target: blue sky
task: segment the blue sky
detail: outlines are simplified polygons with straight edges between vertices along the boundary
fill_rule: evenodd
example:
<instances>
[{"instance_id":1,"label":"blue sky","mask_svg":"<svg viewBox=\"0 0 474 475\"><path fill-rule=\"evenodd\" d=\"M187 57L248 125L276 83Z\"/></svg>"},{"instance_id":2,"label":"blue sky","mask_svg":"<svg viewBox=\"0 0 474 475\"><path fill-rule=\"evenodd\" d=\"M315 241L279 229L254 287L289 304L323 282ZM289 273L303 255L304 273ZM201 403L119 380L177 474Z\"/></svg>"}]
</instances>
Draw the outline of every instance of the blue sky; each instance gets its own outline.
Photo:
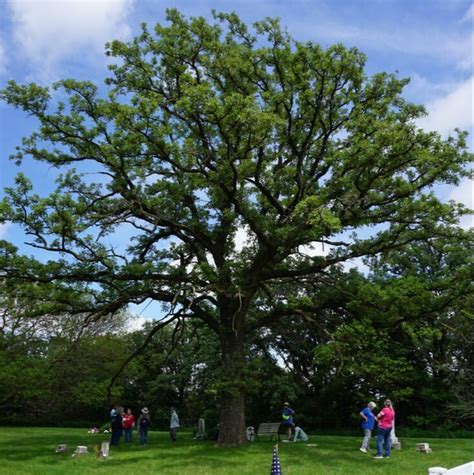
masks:
<instances>
[{"instance_id":1,"label":"blue sky","mask_svg":"<svg viewBox=\"0 0 474 475\"><path fill-rule=\"evenodd\" d=\"M446 134L455 127L473 131L473 33L474 9L471 0L197 0L155 1L127 0L1 0L0 5L0 86L10 79L47 84L60 78L73 77L101 82L107 74L107 60L103 53L103 45L107 40L132 38L142 21L151 24L164 21L165 9L174 6L187 15L210 17L211 8L220 11L235 11L246 21L250 23L268 16L278 16L297 40L312 40L325 46L338 42L361 49L368 56L367 73L380 71L397 72L402 77L413 78L405 93L407 99L427 105L429 116L420 122L420 126ZM7 159L22 138L34 129L35 121L0 103L0 196L4 187L12 184L15 175L20 169ZM35 177L37 186L45 192L52 186L53 171L35 164L25 163L21 170ZM444 199L456 199L472 207L472 186L466 181L456 188L444 188L437 191ZM0 224L0 237L20 243L22 236L10 226Z\"/></svg>"}]
</instances>

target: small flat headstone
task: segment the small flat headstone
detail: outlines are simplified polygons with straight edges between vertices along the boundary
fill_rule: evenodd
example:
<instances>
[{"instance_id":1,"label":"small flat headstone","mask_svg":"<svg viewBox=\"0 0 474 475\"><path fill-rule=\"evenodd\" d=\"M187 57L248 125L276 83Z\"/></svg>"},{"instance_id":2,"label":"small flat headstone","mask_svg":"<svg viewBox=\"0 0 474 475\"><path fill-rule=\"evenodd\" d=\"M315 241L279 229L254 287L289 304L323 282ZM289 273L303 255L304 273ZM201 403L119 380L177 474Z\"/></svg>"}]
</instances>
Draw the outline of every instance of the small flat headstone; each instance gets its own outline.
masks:
<instances>
[{"instance_id":1,"label":"small flat headstone","mask_svg":"<svg viewBox=\"0 0 474 475\"><path fill-rule=\"evenodd\" d=\"M55 451L57 453L66 453L68 452L68 448L67 444L59 444Z\"/></svg>"},{"instance_id":2,"label":"small flat headstone","mask_svg":"<svg viewBox=\"0 0 474 475\"><path fill-rule=\"evenodd\" d=\"M87 446L77 446L77 447L73 455L73 457L76 456L86 455L89 453L88 450Z\"/></svg>"},{"instance_id":3,"label":"small flat headstone","mask_svg":"<svg viewBox=\"0 0 474 475\"><path fill-rule=\"evenodd\" d=\"M443 475L448 473L448 471L446 468L442 467L432 467L428 469L428 474L431 475Z\"/></svg>"},{"instance_id":4,"label":"small flat headstone","mask_svg":"<svg viewBox=\"0 0 474 475\"><path fill-rule=\"evenodd\" d=\"M432 449L430 448L428 443L418 443L416 446L416 450L420 452L431 453L432 451Z\"/></svg>"}]
</instances>

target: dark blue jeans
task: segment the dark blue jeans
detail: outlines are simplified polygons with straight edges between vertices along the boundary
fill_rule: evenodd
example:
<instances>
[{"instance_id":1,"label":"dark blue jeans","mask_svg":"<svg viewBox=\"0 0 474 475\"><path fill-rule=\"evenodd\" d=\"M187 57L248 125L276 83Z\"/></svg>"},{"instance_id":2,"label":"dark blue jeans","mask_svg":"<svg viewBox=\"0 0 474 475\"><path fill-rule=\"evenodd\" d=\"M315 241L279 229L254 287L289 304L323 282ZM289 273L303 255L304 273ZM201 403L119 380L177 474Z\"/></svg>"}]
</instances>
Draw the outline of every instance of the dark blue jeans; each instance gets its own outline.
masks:
<instances>
[{"instance_id":1,"label":"dark blue jeans","mask_svg":"<svg viewBox=\"0 0 474 475\"><path fill-rule=\"evenodd\" d=\"M122 430L120 429L121 430L116 429L115 431L113 428L111 438L110 445L117 446L119 442L120 438L122 434Z\"/></svg>"},{"instance_id":2,"label":"dark blue jeans","mask_svg":"<svg viewBox=\"0 0 474 475\"><path fill-rule=\"evenodd\" d=\"M388 457L391 455L391 438L390 436L391 432L391 428L386 429L378 428L377 431L377 437L376 441L377 449L377 455L382 455L382 445L385 444L385 456Z\"/></svg>"},{"instance_id":3,"label":"dark blue jeans","mask_svg":"<svg viewBox=\"0 0 474 475\"><path fill-rule=\"evenodd\" d=\"M148 429L146 429L140 428L140 444L142 445L146 445L147 443Z\"/></svg>"},{"instance_id":4,"label":"dark blue jeans","mask_svg":"<svg viewBox=\"0 0 474 475\"><path fill-rule=\"evenodd\" d=\"M133 429L131 428L129 429L124 429L124 441L127 442L131 442L132 440L132 433Z\"/></svg>"}]
</instances>

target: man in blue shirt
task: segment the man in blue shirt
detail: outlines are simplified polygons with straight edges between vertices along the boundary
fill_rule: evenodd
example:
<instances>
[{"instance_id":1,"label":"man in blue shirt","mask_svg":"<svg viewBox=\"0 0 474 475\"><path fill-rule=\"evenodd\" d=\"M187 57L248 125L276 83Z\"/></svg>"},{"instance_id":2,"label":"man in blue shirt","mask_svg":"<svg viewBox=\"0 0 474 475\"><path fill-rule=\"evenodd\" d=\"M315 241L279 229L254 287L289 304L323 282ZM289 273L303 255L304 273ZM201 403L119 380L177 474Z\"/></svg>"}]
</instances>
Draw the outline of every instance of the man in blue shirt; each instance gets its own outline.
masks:
<instances>
[{"instance_id":1,"label":"man in blue shirt","mask_svg":"<svg viewBox=\"0 0 474 475\"><path fill-rule=\"evenodd\" d=\"M369 443L371 438L371 434L375 424L375 417L373 413L373 409L377 406L374 402L369 402L367 406L361 410L360 415L363 420L361 426L363 430L364 434L364 438L363 439L362 444L359 450L364 453L369 452Z\"/></svg>"}]
</instances>

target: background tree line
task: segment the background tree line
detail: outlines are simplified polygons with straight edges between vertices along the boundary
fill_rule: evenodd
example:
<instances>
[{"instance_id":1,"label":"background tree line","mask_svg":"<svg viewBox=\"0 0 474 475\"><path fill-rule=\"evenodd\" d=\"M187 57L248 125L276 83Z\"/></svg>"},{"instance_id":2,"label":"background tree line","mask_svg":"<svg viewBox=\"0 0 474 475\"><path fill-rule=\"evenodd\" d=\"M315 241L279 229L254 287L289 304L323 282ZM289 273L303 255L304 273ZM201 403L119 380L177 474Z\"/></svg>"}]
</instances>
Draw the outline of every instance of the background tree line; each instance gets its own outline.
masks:
<instances>
[{"instance_id":1,"label":"background tree line","mask_svg":"<svg viewBox=\"0 0 474 475\"><path fill-rule=\"evenodd\" d=\"M469 249L470 235L461 231L449 240L434 240L367 261L370 273L366 276L354 269L347 272L337 265L329 270L325 280L307 292L321 308L319 312L271 322L252 336L245 349L246 367L245 382L248 395L246 405L247 423L254 426L263 421L278 420L282 401L289 399L297 411L297 422L310 430L338 431L358 428L358 409L369 399L381 400L389 396L396 402L399 427L448 431L472 428L474 406L471 392L473 357L472 271ZM200 416L205 418L213 435L218 422L219 406L220 362L219 341L205 325L183 320L161 329L142 352L117 376L109 396L107 391L114 376L127 355L139 350L153 325L150 321L142 331L126 331L129 317L124 313L84 326L81 316L52 316L37 318L21 309L21 293L10 299L8 284L3 282L0 368L3 383L0 387L1 423L60 425L99 425L106 421L109 404L118 401L137 410L145 405L151 408L155 427L166 427L169 406L177 407L185 424L192 427ZM296 287L293 282L279 289L290 299L301 291L302 283Z\"/></svg>"}]
</instances>

